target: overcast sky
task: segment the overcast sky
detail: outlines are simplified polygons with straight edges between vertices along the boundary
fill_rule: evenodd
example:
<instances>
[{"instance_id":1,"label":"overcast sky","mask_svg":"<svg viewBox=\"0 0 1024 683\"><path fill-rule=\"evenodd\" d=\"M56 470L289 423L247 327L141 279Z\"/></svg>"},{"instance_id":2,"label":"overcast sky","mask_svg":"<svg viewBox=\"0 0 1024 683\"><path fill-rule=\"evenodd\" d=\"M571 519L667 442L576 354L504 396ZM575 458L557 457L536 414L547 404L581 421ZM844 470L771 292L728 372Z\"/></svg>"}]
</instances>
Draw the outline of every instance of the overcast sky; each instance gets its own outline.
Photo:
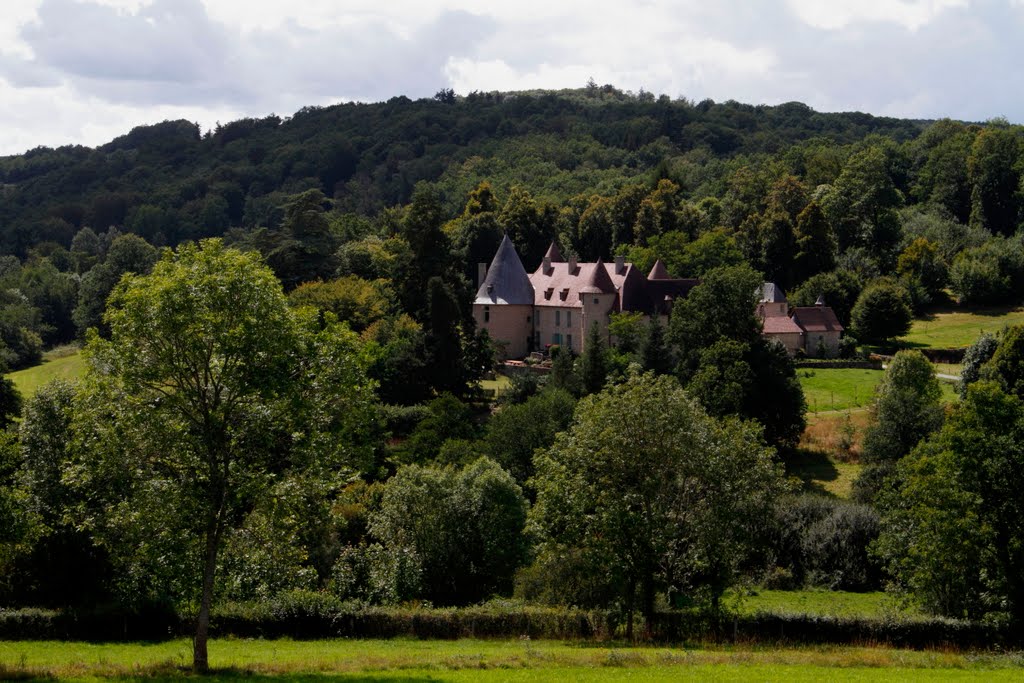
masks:
<instances>
[{"instance_id":1,"label":"overcast sky","mask_svg":"<svg viewBox=\"0 0 1024 683\"><path fill-rule=\"evenodd\" d=\"M449 86L457 91L582 87L589 78L633 91L643 88L656 94L771 104L797 100L823 111L857 110L900 117L984 120L998 115L1024 122L1024 0L572 0L335 0L2 0L0 7L0 154L18 153L38 145L101 144L139 124L184 117L207 127L244 116L288 115L303 106L353 100L378 101L402 94L416 99Z\"/></svg>"}]
</instances>

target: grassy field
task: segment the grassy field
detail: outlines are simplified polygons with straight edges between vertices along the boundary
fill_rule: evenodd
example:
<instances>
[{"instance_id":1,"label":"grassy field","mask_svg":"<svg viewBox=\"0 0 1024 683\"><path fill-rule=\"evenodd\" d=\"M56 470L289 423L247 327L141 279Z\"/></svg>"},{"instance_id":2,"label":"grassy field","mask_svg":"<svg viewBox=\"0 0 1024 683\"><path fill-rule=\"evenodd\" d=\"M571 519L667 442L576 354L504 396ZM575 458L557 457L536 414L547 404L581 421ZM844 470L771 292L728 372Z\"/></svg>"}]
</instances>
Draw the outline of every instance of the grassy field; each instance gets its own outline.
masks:
<instances>
[{"instance_id":1,"label":"grassy field","mask_svg":"<svg viewBox=\"0 0 1024 683\"><path fill-rule=\"evenodd\" d=\"M839 591L813 590L801 590L791 591L758 589L753 591L728 593L725 599L727 605L736 605L741 614L754 614L760 612L776 614L806 614L824 616L882 618L890 617L911 618L923 615L916 609L902 606L892 595L882 592L859 593Z\"/></svg>"},{"instance_id":2,"label":"grassy field","mask_svg":"<svg viewBox=\"0 0 1024 683\"><path fill-rule=\"evenodd\" d=\"M915 320L909 334L898 340L901 345L914 348L955 348L966 347L973 343L982 332L996 333L1005 326L1024 324L1024 308L998 308L968 312L955 310L935 313L921 319Z\"/></svg>"},{"instance_id":3,"label":"grassy field","mask_svg":"<svg viewBox=\"0 0 1024 683\"><path fill-rule=\"evenodd\" d=\"M797 648L734 646L706 647L630 647L605 644L518 640L485 640L425 641L399 639L312 641L221 640L210 643L210 659L215 674L203 680L269 680L281 677L291 680L396 681L658 681L703 680L743 681L976 680L999 681L1019 680L1024 673L1024 659L1015 654L989 654L902 650L876 647L824 646ZM151 644L92 644L73 642L0 642L0 678L122 679L160 679L189 677L190 641L178 640Z\"/></svg>"},{"instance_id":4,"label":"grassy field","mask_svg":"<svg viewBox=\"0 0 1024 683\"><path fill-rule=\"evenodd\" d=\"M876 385L883 379L884 372L880 370L848 368L835 369L797 368L797 376L803 389L809 414L854 410L866 408L872 403ZM948 404L957 401L956 382L942 380L940 384L943 392L943 401ZM936 373L953 374L960 365L936 366Z\"/></svg>"},{"instance_id":5,"label":"grassy field","mask_svg":"<svg viewBox=\"0 0 1024 683\"><path fill-rule=\"evenodd\" d=\"M85 364L80 351L73 347L62 347L44 355L43 363L39 365L14 372L8 375L25 399L31 396L42 386L55 379L63 379L73 381L81 377L85 371Z\"/></svg>"},{"instance_id":6,"label":"grassy field","mask_svg":"<svg viewBox=\"0 0 1024 683\"><path fill-rule=\"evenodd\" d=\"M878 370L850 368L832 369L798 368L797 375L803 389L809 412L814 413L829 411L844 411L869 405L873 397L875 387L881 380L884 373Z\"/></svg>"}]
</instances>

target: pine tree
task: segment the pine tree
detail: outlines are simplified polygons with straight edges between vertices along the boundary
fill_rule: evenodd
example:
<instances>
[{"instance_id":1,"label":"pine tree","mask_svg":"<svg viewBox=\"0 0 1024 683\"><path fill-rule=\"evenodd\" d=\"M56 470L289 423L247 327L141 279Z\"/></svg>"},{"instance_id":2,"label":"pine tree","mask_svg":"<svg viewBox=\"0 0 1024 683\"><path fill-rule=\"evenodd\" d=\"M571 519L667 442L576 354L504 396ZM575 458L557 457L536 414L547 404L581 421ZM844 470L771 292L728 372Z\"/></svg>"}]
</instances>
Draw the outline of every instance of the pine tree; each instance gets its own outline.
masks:
<instances>
[{"instance_id":1,"label":"pine tree","mask_svg":"<svg viewBox=\"0 0 1024 683\"><path fill-rule=\"evenodd\" d=\"M661 374L671 374L673 370L673 365L670 353L665 341L665 330L660 320L660 316L656 314L652 316L645 342L641 351L643 365L646 370Z\"/></svg>"},{"instance_id":2,"label":"pine tree","mask_svg":"<svg viewBox=\"0 0 1024 683\"><path fill-rule=\"evenodd\" d=\"M595 320L588 332L585 346L581 359L581 381L584 395L601 392L607 378L608 370L607 347L599 326Z\"/></svg>"}]
</instances>

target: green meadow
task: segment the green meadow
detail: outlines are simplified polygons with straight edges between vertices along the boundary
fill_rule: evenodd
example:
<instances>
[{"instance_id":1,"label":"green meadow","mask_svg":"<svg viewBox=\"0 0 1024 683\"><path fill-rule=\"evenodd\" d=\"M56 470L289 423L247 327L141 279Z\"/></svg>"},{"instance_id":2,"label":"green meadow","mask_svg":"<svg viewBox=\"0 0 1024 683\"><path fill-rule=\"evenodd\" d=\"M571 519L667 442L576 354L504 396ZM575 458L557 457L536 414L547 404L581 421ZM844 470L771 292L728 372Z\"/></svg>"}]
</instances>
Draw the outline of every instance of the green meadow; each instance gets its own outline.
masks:
<instances>
[{"instance_id":1,"label":"green meadow","mask_svg":"<svg viewBox=\"0 0 1024 683\"><path fill-rule=\"evenodd\" d=\"M85 362L80 350L75 347L61 347L45 354L43 362L38 365L11 373L8 375L24 398L29 398L42 386L55 379L74 381L82 377L85 372Z\"/></svg>"},{"instance_id":2,"label":"green meadow","mask_svg":"<svg viewBox=\"0 0 1024 683\"><path fill-rule=\"evenodd\" d=\"M1007 308L1006 307L971 311L954 310L934 313L914 321L909 333L898 340L900 345L913 348L959 348L969 346L984 332L995 333L1007 326L1024 324L1024 308Z\"/></svg>"},{"instance_id":3,"label":"green meadow","mask_svg":"<svg viewBox=\"0 0 1024 683\"><path fill-rule=\"evenodd\" d=\"M707 681L843 681L882 680L887 681L1020 680L1024 673L1024 662L1017 654L983 654L933 650L917 651L875 647L835 646L800 647L687 645L674 647L632 646L605 643L516 640L330 640L312 641L228 639L210 642L212 673L203 680L404 681L677 681L682 680ZM190 678L191 641L180 639L162 643L96 644L76 642L0 642L0 678L39 678L85 680L125 680Z\"/></svg>"}]
</instances>

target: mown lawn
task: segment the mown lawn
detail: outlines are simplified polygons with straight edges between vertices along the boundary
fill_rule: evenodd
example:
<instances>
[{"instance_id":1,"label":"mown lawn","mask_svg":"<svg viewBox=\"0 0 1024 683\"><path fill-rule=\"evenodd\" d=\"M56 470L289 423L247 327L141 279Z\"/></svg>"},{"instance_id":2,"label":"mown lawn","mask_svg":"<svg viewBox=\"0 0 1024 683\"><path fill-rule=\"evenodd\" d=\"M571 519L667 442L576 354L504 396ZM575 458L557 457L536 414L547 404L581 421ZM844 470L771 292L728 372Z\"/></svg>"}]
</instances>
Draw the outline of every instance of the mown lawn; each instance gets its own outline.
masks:
<instances>
[{"instance_id":1,"label":"mown lawn","mask_svg":"<svg viewBox=\"0 0 1024 683\"><path fill-rule=\"evenodd\" d=\"M850 368L797 368L796 373L804 392L809 414L856 410L867 408L873 400L875 388L885 375L881 370ZM941 380L943 403L952 403L958 400L955 381ZM946 366L942 368L936 366L936 373L956 366Z\"/></svg>"},{"instance_id":2,"label":"mown lawn","mask_svg":"<svg viewBox=\"0 0 1024 683\"><path fill-rule=\"evenodd\" d=\"M914 348L957 348L969 346L984 332L994 333L1000 331L1004 326L1024 324L1024 308L1001 308L971 311L951 311L934 313L922 319L914 320L910 333L898 340L901 345Z\"/></svg>"},{"instance_id":3,"label":"mown lawn","mask_svg":"<svg viewBox=\"0 0 1024 683\"><path fill-rule=\"evenodd\" d=\"M8 375L25 399L29 398L43 385L55 379L74 381L82 377L85 372L85 363L80 351L76 349L70 349L66 348L44 355L44 361L39 365L14 372Z\"/></svg>"},{"instance_id":4,"label":"mown lawn","mask_svg":"<svg viewBox=\"0 0 1024 683\"><path fill-rule=\"evenodd\" d=\"M796 372L803 389L809 412L814 413L830 411L844 411L868 406L873 398L875 388L885 374L881 371L870 369L846 368L828 368L824 369L810 368L798 368Z\"/></svg>"},{"instance_id":5,"label":"mown lawn","mask_svg":"<svg viewBox=\"0 0 1024 683\"><path fill-rule=\"evenodd\" d=\"M398 639L310 641L216 640L210 644L211 665L216 671L208 680L267 680L280 677L293 680L400 681L648 681L715 680L742 681L785 680L805 681L904 680L1019 680L1024 673L1024 659L1014 654L977 654L930 650L916 651L872 647L818 646L799 648L736 646L631 647L604 643L568 643L551 641L509 640L426 641ZM67 679L159 679L189 677L190 643L187 639L153 644L91 644L76 642L0 642L0 678L49 677Z\"/></svg>"}]
</instances>

